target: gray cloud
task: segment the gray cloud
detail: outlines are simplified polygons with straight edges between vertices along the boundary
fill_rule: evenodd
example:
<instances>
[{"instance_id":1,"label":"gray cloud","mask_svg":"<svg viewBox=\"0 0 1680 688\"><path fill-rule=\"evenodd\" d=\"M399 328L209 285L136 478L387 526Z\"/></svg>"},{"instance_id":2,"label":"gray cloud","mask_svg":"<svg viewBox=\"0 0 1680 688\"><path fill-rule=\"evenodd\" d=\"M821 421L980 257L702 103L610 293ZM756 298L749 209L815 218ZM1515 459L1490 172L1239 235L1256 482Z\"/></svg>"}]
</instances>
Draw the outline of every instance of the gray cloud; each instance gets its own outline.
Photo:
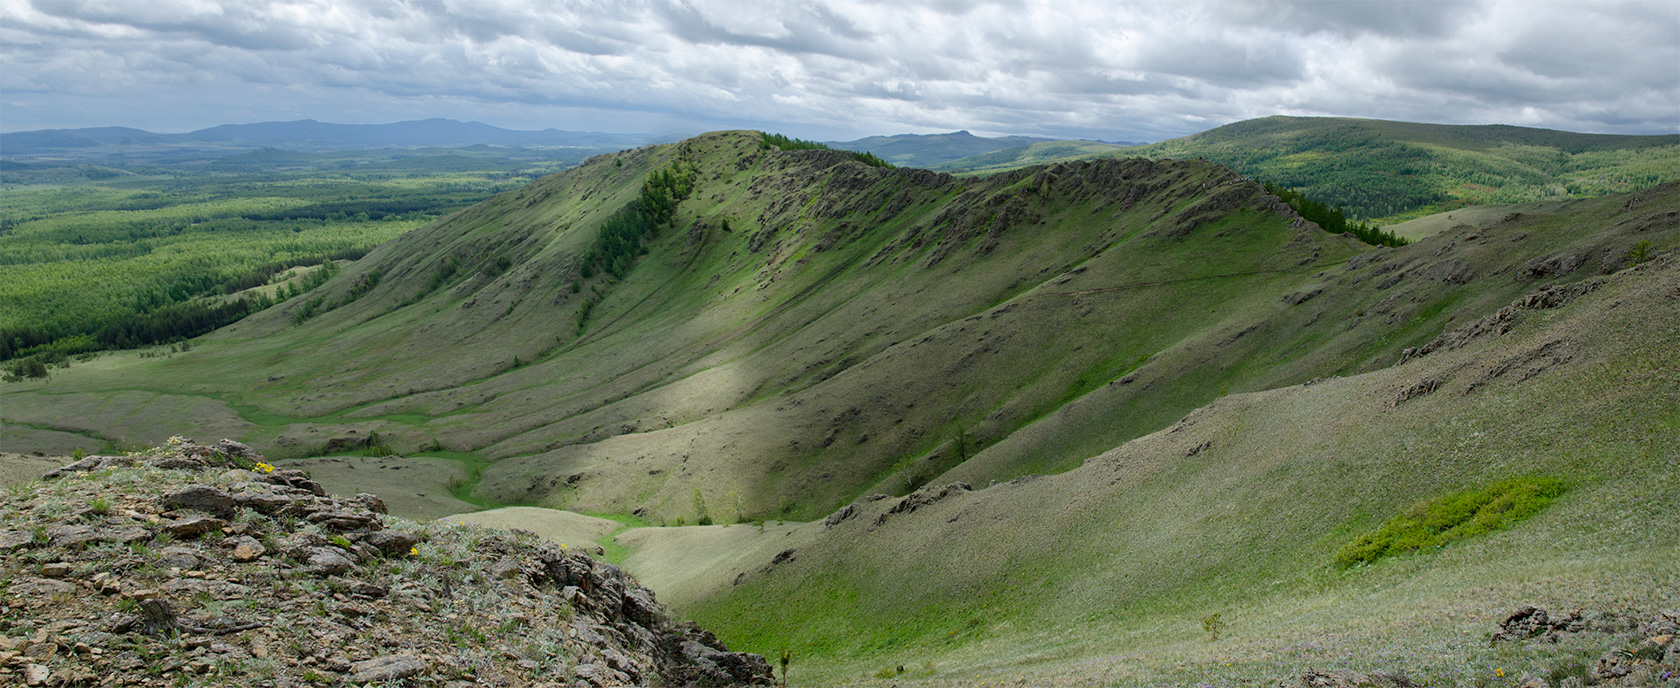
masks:
<instances>
[{"instance_id":1,"label":"gray cloud","mask_svg":"<svg viewBox=\"0 0 1680 688\"><path fill-rule=\"evenodd\" d=\"M887 2L872 0L789 3L650 1L606 4L508 0L225 0L5 0L0 2L0 125L8 130L117 124L175 131L229 122L300 118L372 122L445 115L513 127L679 132L738 126L768 127L804 137L845 138L870 134L953 130L1143 140L1182 135L1239 119L1277 114L1354 116L1455 123L1506 123L1620 133L1680 132L1680 4L1669 2L1223 2L1180 4L1137 2Z\"/></svg>"}]
</instances>

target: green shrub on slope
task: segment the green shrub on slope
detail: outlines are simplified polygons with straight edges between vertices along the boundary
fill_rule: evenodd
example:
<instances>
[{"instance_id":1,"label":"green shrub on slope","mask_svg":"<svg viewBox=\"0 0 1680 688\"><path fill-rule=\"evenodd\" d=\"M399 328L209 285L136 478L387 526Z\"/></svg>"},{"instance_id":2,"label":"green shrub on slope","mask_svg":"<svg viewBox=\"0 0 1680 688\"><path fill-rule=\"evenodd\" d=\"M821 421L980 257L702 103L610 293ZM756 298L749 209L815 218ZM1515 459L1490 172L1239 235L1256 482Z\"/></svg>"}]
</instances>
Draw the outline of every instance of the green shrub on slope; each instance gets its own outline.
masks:
<instances>
[{"instance_id":1,"label":"green shrub on slope","mask_svg":"<svg viewBox=\"0 0 1680 688\"><path fill-rule=\"evenodd\" d=\"M1337 552L1336 563L1344 568L1359 564L1372 563L1385 556L1402 554L1502 529L1541 510L1564 492L1567 486L1560 480L1542 477L1521 477L1499 481L1479 491L1461 492L1418 504L1387 522L1375 532L1361 536Z\"/></svg>"}]
</instances>

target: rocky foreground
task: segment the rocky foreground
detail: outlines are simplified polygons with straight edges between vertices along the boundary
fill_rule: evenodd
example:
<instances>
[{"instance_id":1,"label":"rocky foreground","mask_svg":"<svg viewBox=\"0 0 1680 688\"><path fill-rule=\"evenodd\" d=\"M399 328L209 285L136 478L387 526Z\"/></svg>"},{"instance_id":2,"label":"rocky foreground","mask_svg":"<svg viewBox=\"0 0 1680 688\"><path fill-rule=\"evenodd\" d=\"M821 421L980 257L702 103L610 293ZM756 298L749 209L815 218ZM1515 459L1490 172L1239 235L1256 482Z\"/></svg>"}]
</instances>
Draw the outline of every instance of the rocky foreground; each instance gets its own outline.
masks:
<instances>
[{"instance_id":1,"label":"rocky foreground","mask_svg":"<svg viewBox=\"0 0 1680 688\"><path fill-rule=\"evenodd\" d=\"M760 655L729 652L712 634L691 623L675 623L650 592L616 567L549 544L526 532L491 530L463 524L423 524L389 516L377 496L332 497L300 471L275 470L244 445L226 440L209 447L178 439L143 454L83 459L0 497L0 686L222 686L389 685L476 686L730 686L772 684L771 669Z\"/></svg>"}]
</instances>

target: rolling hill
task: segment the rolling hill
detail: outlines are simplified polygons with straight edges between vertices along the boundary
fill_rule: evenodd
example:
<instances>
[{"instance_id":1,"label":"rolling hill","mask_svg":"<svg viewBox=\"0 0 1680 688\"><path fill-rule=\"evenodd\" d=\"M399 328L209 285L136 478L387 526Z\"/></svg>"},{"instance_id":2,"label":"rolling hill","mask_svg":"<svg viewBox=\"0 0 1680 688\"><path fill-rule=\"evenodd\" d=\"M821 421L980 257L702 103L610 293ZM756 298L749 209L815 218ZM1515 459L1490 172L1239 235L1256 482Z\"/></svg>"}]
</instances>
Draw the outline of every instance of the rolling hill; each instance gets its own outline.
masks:
<instances>
[{"instance_id":1,"label":"rolling hill","mask_svg":"<svg viewBox=\"0 0 1680 688\"><path fill-rule=\"evenodd\" d=\"M0 391L13 451L94 437L111 443L156 443L173 434L240 437L271 456L397 453L461 461L460 497L617 516L640 524L784 520L791 526L639 528L619 537L629 569L737 648L769 654L792 647L821 685L881 680L1179 683L1298 673L1309 664L1407 670L1462 682L1518 659L1535 666L1554 660L1491 649L1481 633L1522 600L1635 614L1674 605L1675 423L1680 184L1465 223L1400 249L1375 248L1318 229L1244 177L1206 160L1078 160L975 178L862 165L845 151L780 151L755 132L723 132L599 157L402 235L348 266L321 288L215 332L171 357L113 353ZM1532 474L1569 484L1556 504L1515 529L1346 571L1333 565L1335 552L1412 505ZM1219 612L1232 622L1229 642L1208 643L1200 624Z\"/></svg>"},{"instance_id":2,"label":"rolling hill","mask_svg":"<svg viewBox=\"0 0 1680 688\"><path fill-rule=\"evenodd\" d=\"M1392 222L1486 203L1515 203L1593 196L1637 190L1680 178L1680 135L1640 136L1586 134L1503 125L1463 126L1356 119L1277 116L1234 123L1182 138L1109 152L1082 147L1061 150L1054 144L1041 144L946 162L939 169L989 173L1021 166L1103 155L1154 158L1200 158L1227 165L1246 176L1268 180L1304 191L1311 198L1347 208L1352 215Z\"/></svg>"}]
</instances>

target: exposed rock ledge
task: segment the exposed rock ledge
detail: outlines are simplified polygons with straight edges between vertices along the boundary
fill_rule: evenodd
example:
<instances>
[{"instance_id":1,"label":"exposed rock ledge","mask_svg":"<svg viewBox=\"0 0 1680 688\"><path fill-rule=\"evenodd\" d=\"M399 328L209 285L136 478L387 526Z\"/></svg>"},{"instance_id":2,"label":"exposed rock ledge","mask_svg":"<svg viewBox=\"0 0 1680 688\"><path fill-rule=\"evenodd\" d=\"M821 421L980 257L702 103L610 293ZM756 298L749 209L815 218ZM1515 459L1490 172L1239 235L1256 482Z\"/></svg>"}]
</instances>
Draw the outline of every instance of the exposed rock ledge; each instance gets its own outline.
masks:
<instances>
[{"instance_id":1,"label":"exposed rock ledge","mask_svg":"<svg viewBox=\"0 0 1680 688\"><path fill-rule=\"evenodd\" d=\"M531 534L456 524L423 524L389 516L378 497L363 494L350 499L333 498L301 472L274 469L243 444L226 441L208 446L178 440L143 454L85 459L53 472L52 478L0 496L0 684L55 686L189 685L304 686L397 682L433 686L511 685L589 687L632 685L685 686L770 685L770 667L760 655L730 652L715 636L693 624L674 622L652 593L616 567L548 544Z\"/></svg>"}]
</instances>

